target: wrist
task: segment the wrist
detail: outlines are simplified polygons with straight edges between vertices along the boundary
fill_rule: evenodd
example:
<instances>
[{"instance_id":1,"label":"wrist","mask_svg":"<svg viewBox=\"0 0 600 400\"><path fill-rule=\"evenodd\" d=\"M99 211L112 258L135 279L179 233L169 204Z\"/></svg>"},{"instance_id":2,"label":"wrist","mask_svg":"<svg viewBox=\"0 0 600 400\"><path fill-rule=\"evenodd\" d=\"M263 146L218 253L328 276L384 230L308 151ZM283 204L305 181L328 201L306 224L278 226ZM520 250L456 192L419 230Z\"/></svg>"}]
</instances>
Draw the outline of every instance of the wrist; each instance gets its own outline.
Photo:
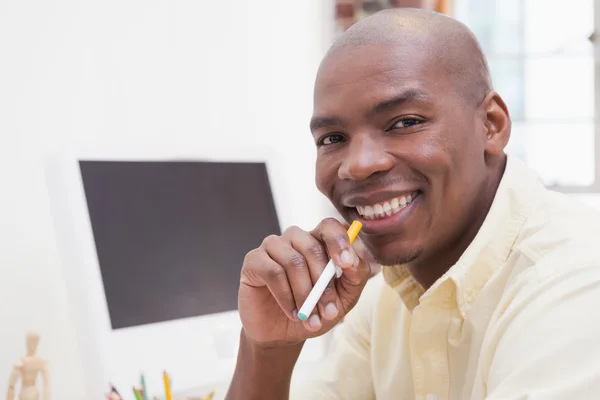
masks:
<instances>
[{"instance_id":1,"label":"wrist","mask_svg":"<svg viewBox=\"0 0 600 400\"><path fill-rule=\"evenodd\" d=\"M302 350L305 341L300 341L295 343L279 342L273 342L265 343L257 342L248 336L243 327L240 334L240 347L244 346L246 350L250 352L255 357L260 360L261 359L279 358L283 357L286 359L290 357L297 358Z\"/></svg>"},{"instance_id":2,"label":"wrist","mask_svg":"<svg viewBox=\"0 0 600 400\"><path fill-rule=\"evenodd\" d=\"M289 388L294 367L299 356L304 343L275 345L271 344L267 345L252 341L242 328L240 335L240 343L236 368L226 399L231 400L243 399L248 400L258 399L263 400L278 400L287 399L289 395Z\"/></svg>"}]
</instances>

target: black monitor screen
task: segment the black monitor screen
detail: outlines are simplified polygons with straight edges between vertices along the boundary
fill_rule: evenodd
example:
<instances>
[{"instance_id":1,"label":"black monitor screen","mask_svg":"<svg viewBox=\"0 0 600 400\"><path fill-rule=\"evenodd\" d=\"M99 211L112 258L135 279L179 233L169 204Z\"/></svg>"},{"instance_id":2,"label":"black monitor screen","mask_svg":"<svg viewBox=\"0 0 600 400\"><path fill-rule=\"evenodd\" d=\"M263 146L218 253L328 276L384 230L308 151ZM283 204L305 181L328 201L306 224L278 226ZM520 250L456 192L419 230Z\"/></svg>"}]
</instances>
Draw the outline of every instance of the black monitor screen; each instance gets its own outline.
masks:
<instances>
[{"instance_id":1,"label":"black monitor screen","mask_svg":"<svg viewBox=\"0 0 600 400\"><path fill-rule=\"evenodd\" d=\"M259 245L265 236L281 233L265 163L79 161L80 167L112 328L115 329L227 311L237 309L237 296L241 266L246 253Z\"/></svg>"}]
</instances>

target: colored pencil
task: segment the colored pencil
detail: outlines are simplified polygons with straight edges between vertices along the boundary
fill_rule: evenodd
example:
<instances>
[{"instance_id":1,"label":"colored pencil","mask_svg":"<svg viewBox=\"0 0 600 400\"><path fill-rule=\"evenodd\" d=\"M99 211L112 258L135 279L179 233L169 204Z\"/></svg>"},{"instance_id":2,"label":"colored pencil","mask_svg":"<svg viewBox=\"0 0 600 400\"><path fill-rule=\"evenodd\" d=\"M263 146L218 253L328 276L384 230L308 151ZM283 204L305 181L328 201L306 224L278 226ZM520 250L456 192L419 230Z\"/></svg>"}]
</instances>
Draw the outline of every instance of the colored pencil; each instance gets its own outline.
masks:
<instances>
[{"instance_id":1,"label":"colored pencil","mask_svg":"<svg viewBox=\"0 0 600 400\"><path fill-rule=\"evenodd\" d=\"M140 381L142 388L142 396L143 400L148 400L147 389L146 390L145 378L143 374L141 374L141 383Z\"/></svg>"},{"instance_id":2,"label":"colored pencil","mask_svg":"<svg viewBox=\"0 0 600 400\"><path fill-rule=\"evenodd\" d=\"M165 400L172 400L170 382L169 377L166 371L164 371L163 376L164 380L165 392Z\"/></svg>"}]
</instances>

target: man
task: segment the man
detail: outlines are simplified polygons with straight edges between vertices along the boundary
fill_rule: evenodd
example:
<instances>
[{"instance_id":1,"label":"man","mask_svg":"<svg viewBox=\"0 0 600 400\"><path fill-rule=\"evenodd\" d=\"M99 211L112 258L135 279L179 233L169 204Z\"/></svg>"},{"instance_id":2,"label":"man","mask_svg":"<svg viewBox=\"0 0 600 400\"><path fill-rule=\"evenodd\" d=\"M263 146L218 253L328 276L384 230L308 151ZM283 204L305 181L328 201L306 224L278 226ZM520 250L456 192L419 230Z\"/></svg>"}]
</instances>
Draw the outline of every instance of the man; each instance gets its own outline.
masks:
<instances>
[{"instance_id":1,"label":"man","mask_svg":"<svg viewBox=\"0 0 600 400\"><path fill-rule=\"evenodd\" d=\"M238 361L227 399L287 399L291 375L305 339L325 334L343 318L334 340L334 348L312 380L291 396L300 399L430 399L572 399L597 398L600 394L600 320L596 311L600 302L600 217L570 198L546 190L532 171L503 152L511 132L511 119L502 98L492 89L486 61L473 35L459 22L436 13L402 9L381 12L352 26L331 48L317 73L311 129L317 146L316 184L347 221L358 219L365 225L360 236L374 258L384 266L381 276L369 280L369 264L355 254L345 234L346 227L334 220L324 220L311 233L292 226L281 236L270 236L245 258L241 274L239 309L243 325ZM308 321L299 321L296 314L330 256L345 272L332 283Z\"/></svg>"}]
</instances>

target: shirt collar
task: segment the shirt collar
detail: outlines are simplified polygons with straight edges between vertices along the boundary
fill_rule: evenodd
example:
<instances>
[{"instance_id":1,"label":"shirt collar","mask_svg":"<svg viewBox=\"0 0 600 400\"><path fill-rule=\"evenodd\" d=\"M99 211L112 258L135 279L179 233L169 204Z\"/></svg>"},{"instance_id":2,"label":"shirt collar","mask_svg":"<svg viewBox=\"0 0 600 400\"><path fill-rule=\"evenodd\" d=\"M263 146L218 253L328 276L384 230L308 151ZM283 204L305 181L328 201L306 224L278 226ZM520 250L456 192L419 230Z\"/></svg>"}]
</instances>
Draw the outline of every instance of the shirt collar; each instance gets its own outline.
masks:
<instances>
[{"instance_id":1,"label":"shirt collar","mask_svg":"<svg viewBox=\"0 0 600 400\"><path fill-rule=\"evenodd\" d=\"M412 277L406 265L384 266L381 270L385 280L400 296L409 311L431 296L449 280L453 281L456 289L456 299L459 312L464 316L479 293L495 271L504 264L511 252L518 235L527 217L535 207L537 196L532 192L545 190L540 178L519 160L508 156L505 170L489 212L473 241L455 264L425 292L422 286Z\"/></svg>"}]
</instances>

